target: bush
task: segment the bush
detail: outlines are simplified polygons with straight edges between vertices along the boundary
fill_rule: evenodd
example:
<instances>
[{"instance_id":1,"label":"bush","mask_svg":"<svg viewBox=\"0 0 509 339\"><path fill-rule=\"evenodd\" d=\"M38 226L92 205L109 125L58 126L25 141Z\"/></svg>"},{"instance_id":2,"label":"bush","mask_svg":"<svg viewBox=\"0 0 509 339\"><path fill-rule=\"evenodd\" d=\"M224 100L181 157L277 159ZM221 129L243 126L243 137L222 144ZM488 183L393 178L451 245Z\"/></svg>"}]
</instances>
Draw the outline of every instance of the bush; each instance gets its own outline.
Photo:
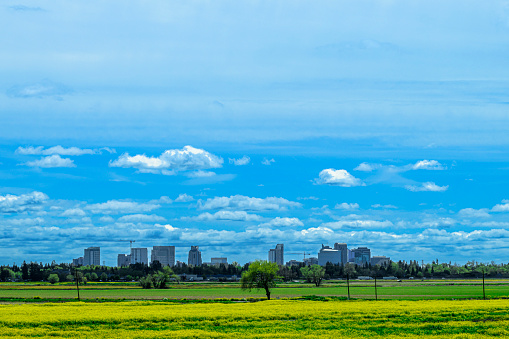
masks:
<instances>
[{"instance_id":1,"label":"bush","mask_svg":"<svg viewBox=\"0 0 509 339\"><path fill-rule=\"evenodd\" d=\"M59 281L60 280L58 275L56 274L50 274L48 278L48 281L52 284L58 283Z\"/></svg>"}]
</instances>

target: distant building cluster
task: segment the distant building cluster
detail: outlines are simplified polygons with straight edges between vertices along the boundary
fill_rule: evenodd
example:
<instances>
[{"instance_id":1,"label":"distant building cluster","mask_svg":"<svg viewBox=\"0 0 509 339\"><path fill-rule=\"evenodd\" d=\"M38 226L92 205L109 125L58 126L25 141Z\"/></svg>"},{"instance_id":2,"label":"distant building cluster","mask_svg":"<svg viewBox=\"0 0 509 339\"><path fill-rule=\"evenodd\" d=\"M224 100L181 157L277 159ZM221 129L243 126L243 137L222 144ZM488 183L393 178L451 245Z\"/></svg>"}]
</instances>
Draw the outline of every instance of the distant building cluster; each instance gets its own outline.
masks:
<instances>
[{"instance_id":1,"label":"distant building cluster","mask_svg":"<svg viewBox=\"0 0 509 339\"><path fill-rule=\"evenodd\" d=\"M390 263L390 258L385 256L371 256L371 250L366 247L360 247L349 250L346 243L335 243L333 247L322 245L317 257L305 257L307 253L303 252L304 256L303 261L293 260L286 262L286 266L299 265L312 265L316 264L324 266L328 263L345 265L343 264L350 263L360 265L386 265ZM123 267L132 264L140 264L151 265L155 262L159 262L163 266L176 266L181 267L185 263L178 261L175 262L175 246L153 246L149 262L148 248L130 248L130 254L118 254L117 259L117 267ZM187 265L192 266L201 266L202 264L213 265L229 264L226 257L219 257L211 258L211 262L202 262L202 254L198 246L191 246L188 255ZM88 265L100 265L100 247L91 247L84 249L84 256L73 260L72 264L75 266ZM268 261L282 266L285 265L284 256L284 244L277 244L275 248L268 250Z\"/></svg>"}]
</instances>

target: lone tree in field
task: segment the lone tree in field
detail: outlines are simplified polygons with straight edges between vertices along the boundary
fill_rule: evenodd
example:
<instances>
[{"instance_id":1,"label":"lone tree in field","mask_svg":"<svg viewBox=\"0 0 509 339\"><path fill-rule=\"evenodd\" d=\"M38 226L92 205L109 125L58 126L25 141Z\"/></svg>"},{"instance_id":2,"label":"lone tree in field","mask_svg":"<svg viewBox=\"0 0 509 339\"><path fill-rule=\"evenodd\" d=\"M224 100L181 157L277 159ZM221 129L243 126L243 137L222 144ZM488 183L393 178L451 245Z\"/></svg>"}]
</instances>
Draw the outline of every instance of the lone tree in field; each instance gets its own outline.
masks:
<instances>
[{"instance_id":1,"label":"lone tree in field","mask_svg":"<svg viewBox=\"0 0 509 339\"><path fill-rule=\"evenodd\" d=\"M241 279L241 289L247 289L250 291L253 289L264 289L268 300L270 300L270 289L276 286L276 280L280 278L277 274L279 268L276 263L269 263L265 261L258 260L251 263L249 266L248 270L243 273Z\"/></svg>"},{"instance_id":2,"label":"lone tree in field","mask_svg":"<svg viewBox=\"0 0 509 339\"><path fill-rule=\"evenodd\" d=\"M308 267L302 267L300 270L304 277L309 281L313 283L318 287L319 287L323 279L325 274L325 270L324 268L316 264Z\"/></svg>"}]
</instances>

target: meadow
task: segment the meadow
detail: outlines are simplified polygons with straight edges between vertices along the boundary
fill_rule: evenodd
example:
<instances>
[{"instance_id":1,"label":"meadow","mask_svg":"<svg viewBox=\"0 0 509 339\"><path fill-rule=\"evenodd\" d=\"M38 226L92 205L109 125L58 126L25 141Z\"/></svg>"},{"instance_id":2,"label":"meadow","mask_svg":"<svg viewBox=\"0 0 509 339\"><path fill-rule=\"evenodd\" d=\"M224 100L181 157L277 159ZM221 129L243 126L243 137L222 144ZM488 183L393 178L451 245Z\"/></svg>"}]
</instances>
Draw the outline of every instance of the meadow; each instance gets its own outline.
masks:
<instances>
[{"instance_id":1,"label":"meadow","mask_svg":"<svg viewBox=\"0 0 509 339\"><path fill-rule=\"evenodd\" d=\"M240 303L184 304L172 302L136 301L97 303L74 302L55 304L57 303L0 304L0 336L21 338L44 337L145 338L315 338L390 338L413 337L436 338L462 338L509 337L509 302L505 299L494 300L422 300L418 301L404 300L307 301L287 300L276 300Z\"/></svg>"},{"instance_id":2,"label":"meadow","mask_svg":"<svg viewBox=\"0 0 509 339\"><path fill-rule=\"evenodd\" d=\"M81 300L93 300L97 299L116 300L126 299L131 300L194 299L236 298L265 297L263 291L249 291L241 290L239 283L189 283L173 284L167 289L143 289L135 283L90 283L80 286L80 294ZM483 298L482 281L478 280L437 280L413 281L409 280L400 282L394 281L379 281L377 285L378 299L398 299L402 300L421 299L452 299ZM75 284L65 283L53 285L45 283L0 283L0 301L17 300L21 301L40 300L74 300L77 296ZM323 296L335 296L346 297L348 294L346 281L330 281L317 288L310 284L300 283L293 283L279 284L277 288L273 289L272 298L290 298L310 295ZM350 294L352 298L363 299L375 299L374 281L350 281ZM485 290L486 298L509 298L509 282L505 280L487 280Z\"/></svg>"}]
</instances>

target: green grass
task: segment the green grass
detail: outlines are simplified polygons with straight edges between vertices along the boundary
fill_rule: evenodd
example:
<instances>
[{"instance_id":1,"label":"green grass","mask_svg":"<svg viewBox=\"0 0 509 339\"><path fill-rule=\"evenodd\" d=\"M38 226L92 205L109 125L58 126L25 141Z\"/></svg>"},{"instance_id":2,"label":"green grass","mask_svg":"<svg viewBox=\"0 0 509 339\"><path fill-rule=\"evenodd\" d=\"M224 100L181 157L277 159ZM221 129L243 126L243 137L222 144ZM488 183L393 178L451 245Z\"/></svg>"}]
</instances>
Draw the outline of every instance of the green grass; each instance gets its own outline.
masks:
<instances>
[{"instance_id":1,"label":"green grass","mask_svg":"<svg viewBox=\"0 0 509 339\"><path fill-rule=\"evenodd\" d=\"M260 290L246 291L240 289L239 283L227 283L223 284L211 283L189 283L177 285L171 285L169 289L157 290L153 289L145 290L135 284L98 283L80 286L80 297L84 300L101 298L108 299L151 299L155 300L167 298L176 299L189 298L202 299L264 297L264 292ZM470 298L482 298L482 283L478 281L439 281L407 281L403 282L387 281L378 282L378 295L380 299L447 299ZM26 299L45 300L50 299L73 299L77 297L75 285L65 284L50 285L46 284L29 284L1 283L0 288L0 300L17 299L17 300ZM336 281L317 288L309 284L281 284L272 291L272 298L295 297L310 295L347 297L346 281ZM351 298L374 299L374 282L352 281L350 285ZM486 286L486 297L491 298L509 297L509 281L490 281Z\"/></svg>"}]
</instances>

